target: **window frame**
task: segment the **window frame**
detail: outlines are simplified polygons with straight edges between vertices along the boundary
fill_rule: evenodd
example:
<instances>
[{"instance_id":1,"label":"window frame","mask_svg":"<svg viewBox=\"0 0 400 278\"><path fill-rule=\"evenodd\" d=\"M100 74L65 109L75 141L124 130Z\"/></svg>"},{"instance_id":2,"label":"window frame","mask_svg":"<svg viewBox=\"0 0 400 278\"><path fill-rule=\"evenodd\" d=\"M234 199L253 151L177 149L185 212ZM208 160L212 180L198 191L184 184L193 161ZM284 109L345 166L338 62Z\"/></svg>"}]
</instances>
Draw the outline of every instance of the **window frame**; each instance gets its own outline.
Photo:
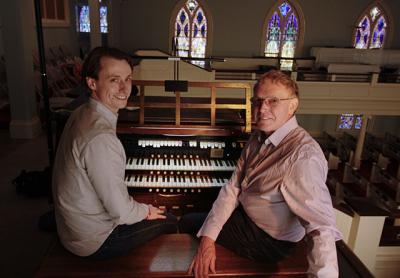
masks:
<instances>
[{"instance_id":1,"label":"window frame","mask_svg":"<svg viewBox=\"0 0 400 278\"><path fill-rule=\"evenodd\" d=\"M391 43L393 39L393 28L391 28L393 22L392 16L389 11L390 11L383 2L375 0L370 3L360 14L355 21L354 28L351 39L351 44L355 49L356 42L355 40L357 35L358 25L362 19L366 16L370 20L370 16L369 13L372 8L376 6L380 9L381 15L377 17L379 18L382 14L386 21L386 32L384 40L381 48L370 48L371 38L373 34L374 29L377 23L375 22L373 26L370 22L370 33L368 39L368 44L366 50L381 49L385 49L390 48Z\"/></svg>"},{"instance_id":2,"label":"window frame","mask_svg":"<svg viewBox=\"0 0 400 278\"><path fill-rule=\"evenodd\" d=\"M287 2L294 10L296 17L297 15L298 27L298 31L296 45L293 59L294 58L299 57L302 52L304 44L305 28L305 19L304 14L299 3L295 0L279 0L269 9L264 19L262 29L261 37L261 41L260 56L265 57L265 50L267 34L269 21L272 16L275 12L279 12L279 7L284 3L282 2ZM277 57L281 58L281 52L282 48L280 45L280 51ZM292 68L295 66L294 60ZM285 27L281 26L281 30Z\"/></svg>"},{"instance_id":3,"label":"window frame","mask_svg":"<svg viewBox=\"0 0 400 278\"><path fill-rule=\"evenodd\" d=\"M69 27L71 22L70 17L70 10L69 1L67 0L60 0L63 2L64 10L64 17L63 19L53 18L47 18L47 12L46 5L47 1L52 1L54 5L55 13L56 16L57 14L57 0L41 0L41 9L42 23L43 27Z\"/></svg>"},{"instance_id":4,"label":"window frame","mask_svg":"<svg viewBox=\"0 0 400 278\"><path fill-rule=\"evenodd\" d=\"M212 50L213 25L213 21L212 17L211 12L205 1L201 0L196 0L203 11L205 16L207 20L207 27L206 42L205 57L211 56ZM173 44L172 42L175 35L175 23L177 16L179 12L186 4L187 0L179 0L172 11L170 18L169 39L168 45L169 53L172 53L173 49ZM189 46L189 55L191 51L191 46ZM192 56L187 56L190 57Z\"/></svg>"}]
</instances>

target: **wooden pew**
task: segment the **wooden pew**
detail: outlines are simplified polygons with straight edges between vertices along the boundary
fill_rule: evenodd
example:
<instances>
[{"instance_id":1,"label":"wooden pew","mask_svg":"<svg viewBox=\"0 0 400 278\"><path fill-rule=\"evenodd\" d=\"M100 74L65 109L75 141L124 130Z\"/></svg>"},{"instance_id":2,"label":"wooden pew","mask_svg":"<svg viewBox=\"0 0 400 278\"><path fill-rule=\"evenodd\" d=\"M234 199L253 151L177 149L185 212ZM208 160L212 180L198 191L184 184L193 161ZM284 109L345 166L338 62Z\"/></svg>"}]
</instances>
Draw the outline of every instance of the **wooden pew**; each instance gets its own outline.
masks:
<instances>
[{"instance_id":1,"label":"wooden pew","mask_svg":"<svg viewBox=\"0 0 400 278\"><path fill-rule=\"evenodd\" d=\"M173 234L162 236L135 250L124 256L104 261L92 261L75 256L66 251L59 242L55 242L44 259L35 277L156 277L191 277L187 271L198 245L198 241L193 236L186 234ZM306 245L301 241L290 257L276 264L267 264L254 262L240 257L220 245L216 246L217 257L216 266L217 273L209 276L216 277L241 277L245 276L262 277L306 277L307 264L306 257ZM373 277L366 268L345 244L340 241L337 245L340 277Z\"/></svg>"}]
</instances>

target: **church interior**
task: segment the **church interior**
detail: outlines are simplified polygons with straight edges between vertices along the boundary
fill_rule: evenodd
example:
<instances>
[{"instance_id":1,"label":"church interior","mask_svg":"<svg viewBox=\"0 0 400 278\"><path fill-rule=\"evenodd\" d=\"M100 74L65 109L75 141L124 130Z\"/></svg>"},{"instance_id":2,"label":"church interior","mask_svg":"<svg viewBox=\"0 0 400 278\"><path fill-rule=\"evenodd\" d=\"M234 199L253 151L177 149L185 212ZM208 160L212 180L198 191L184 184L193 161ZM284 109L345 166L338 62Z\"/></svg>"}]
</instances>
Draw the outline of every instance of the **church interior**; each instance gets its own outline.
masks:
<instances>
[{"instance_id":1,"label":"church interior","mask_svg":"<svg viewBox=\"0 0 400 278\"><path fill-rule=\"evenodd\" d=\"M254 126L250 99L257 79L269 70L279 69L296 81L300 91L300 105L295 114L299 124L313 136L320 145L328 162L329 171L326 183L332 198L338 228L344 236L338 248L341 277L400 277L400 19L396 17L400 10L400 0L325 0L250 0L169 0L17 0L0 2L0 163L2 170L0 181L2 225L0 229L2 252L0 262L0 277L25 277L84 276L183 277L190 260L184 254L193 254L194 239L170 237L150 245L166 256L143 249L138 250L149 261L131 262L128 257L101 265L88 265L64 253L57 244L57 233L39 229L38 220L53 207L47 194L27 194L15 187L22 170L40 172L53 163L59 137L69 113L86 100L89 94L81 84L80 75L83 60L91 49L98 46L116 47L131 55L134 62L132 94L127 107L119 112L117 131L127 155L126 182L129 191L141 201L155 204L179 216L191 211L207 211L221 188L230 177L242 149ZM221 276L303 277L305 264L301 249L293 259L276 266L262 266L238 259L224 249L218 249L225 258L219 262ZM165 158L177 159L177 164L168 169ZM180 256L171 251L177 241Z\"/></svg>"}]
</instances>

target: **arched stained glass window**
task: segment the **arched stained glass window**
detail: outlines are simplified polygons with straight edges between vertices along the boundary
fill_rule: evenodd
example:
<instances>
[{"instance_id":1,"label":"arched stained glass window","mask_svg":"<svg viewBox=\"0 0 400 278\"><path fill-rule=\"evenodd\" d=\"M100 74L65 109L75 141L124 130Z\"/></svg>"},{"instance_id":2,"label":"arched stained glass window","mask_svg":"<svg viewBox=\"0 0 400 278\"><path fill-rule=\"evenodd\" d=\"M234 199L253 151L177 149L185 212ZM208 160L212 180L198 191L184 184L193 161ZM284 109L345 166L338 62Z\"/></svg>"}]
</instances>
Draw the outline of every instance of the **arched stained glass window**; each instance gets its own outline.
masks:
<instances>
[{"instance_id":1,"label":"arched stained glass window","mask_svg":"<svg viewBox=\"0 0 400 278\"><path fill-rule=\"evenodd\" d=\"M174 41L173 51L176 51L177 56L186 57L205 57L207 41L207 37L208 25L206 16L203 9L196 0L188 0L179 11L175 19L174 32L174 36L173 43Z\"/></svg>"},{"instance_id":2,"label":"arched stained glass window","mask_svg":"<svg viewBox=\"0 0 400 278\"><path fill-rule=\"evenodd\" d=\"M78 32L82 32L89 33L91 29L90 26L90 10L88 5L79 5L77 6L76 7L76 15L77 13L76 20L77 30ZM108 33L107 12L107 6L100 6L99 10L100 14L100 32L103 33Z\"/></svg>"},{"instance_id":3,"label":"arched stained glass window","mask_svg":"<svg viewBox=\"0 0 400 278\"><path fill-rule=\"evenodd\" d=\"M267 19L268 23L264 53L265 57L271 57L294 58L299 29L298 17L293 7L286 1L282 1L275 11L273 11L272 16ZM291 70L293 65L293 59L281 59L281 69Z\"/></svg>"},{"instance_id":4,"label":"arched stained glass window","mask_svg":"<svg viewBox=\"0 0 400 278\"><path fill-rule=\"evenodd\" d=\"M360 49L373 49L382 48L384 44L387 26L387 22L386 17L383 13L382 9L377 6L373 6L363 15L361 19L358 23L356 29L354 37L354 47Z\"/></svg>"}]
</instances>

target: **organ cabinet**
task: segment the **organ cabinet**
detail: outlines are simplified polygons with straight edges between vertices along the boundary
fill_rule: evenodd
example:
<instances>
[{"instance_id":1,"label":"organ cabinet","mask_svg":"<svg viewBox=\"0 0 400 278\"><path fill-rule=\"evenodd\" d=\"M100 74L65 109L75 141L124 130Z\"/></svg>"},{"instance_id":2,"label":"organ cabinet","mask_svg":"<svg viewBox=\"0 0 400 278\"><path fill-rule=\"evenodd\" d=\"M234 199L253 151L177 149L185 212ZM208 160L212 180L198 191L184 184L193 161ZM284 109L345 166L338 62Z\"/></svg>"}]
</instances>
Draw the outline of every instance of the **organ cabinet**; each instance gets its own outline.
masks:
<instances>
[{"instance_id":1,"label":"organ cabinet","mask_svg":"<svg viewBox=\"0 0 400 278\"><path fill-rule=\"evenodd\" d=\"M146 96L144 92L147 87L156 86L164 86L162 81L136 81L135 85L139 86L139 95L134 97L125 110L120 112L117 131L127 155L125 182L131 195L138 201L152 204L158 207L164 208L178 216L188 212L208 211L222 186L228 182L251 130L251 120L250 101L251 89L248 83L189 82L189 87L198 87L210 92L209 97L182 97L180 92L171 93L167 96ZM241 97L231 98L218 98L218 89L232 89L233 93L239 93Z\"/></svg>"}]
</instances>

